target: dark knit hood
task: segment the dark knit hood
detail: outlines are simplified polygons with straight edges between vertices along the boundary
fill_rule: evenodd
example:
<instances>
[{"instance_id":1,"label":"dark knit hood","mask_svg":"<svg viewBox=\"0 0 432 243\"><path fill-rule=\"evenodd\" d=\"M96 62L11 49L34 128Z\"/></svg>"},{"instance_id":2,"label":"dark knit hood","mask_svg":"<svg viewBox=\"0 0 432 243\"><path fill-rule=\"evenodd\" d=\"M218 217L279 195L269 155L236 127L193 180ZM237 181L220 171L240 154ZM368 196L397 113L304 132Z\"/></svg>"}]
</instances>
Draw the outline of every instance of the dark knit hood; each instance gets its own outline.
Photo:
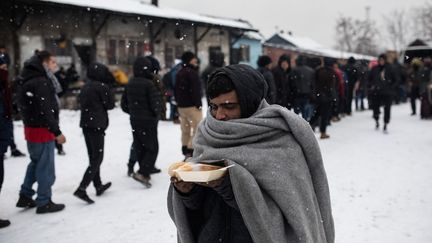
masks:
<instances>
[{"instance_id":1,"label":"dark knit hood","mask_svg":"<svg viewBox=\"0 0 432 243\"><path fill-rule=\"evenodd\" d=\"M261 102L265 97L268 91L268 86L263 76L258 71L251 67L247 65L241 64L236 64L217 69L215 72L213 72L209 79L209 84L217 79L216 78L221 75L229 78L233 82L238 98L241 109L241 117L245 118L249 117L255 113L259 106Z\"/></svg>"},{"instance_id":2,"label":"dark knit hood","mask_svg":"<svg viewBox=\"0 0 432 243\"><path fill-rule=\"evenodd\" d=\"M109 75L109 71L107 67L104 64L96 62L94 62L90 64L87 70L87 76L90 80L97 81L108 84L109 83L110 83Z\"/></svg>"},{"instance_id":3,"label":"dark knit hood","mask_svg":"<svg viewBox=\"0 0 432 243\"><path fill-rule=\"evenodd\" d=\"M152 70L153 70L151 61L148 58L144 57L138 57L135 61L133 67L133 72L135 77L147 78L148 79L152 80L154 76Z\"/></svg>"},{"instance_id":4,"label":"dark knit hood","mask_svg":"<svg viewBox=\"0 0 432 243\"><path fill-rule=\"evenodd\" d=\"M20 81L24 83L26 81L36 77L45 77L47 76L45 68L43 67L42 60L37 56L35 55L25 62L21 76L21 80Z\"/></svg>"}]
</instances>

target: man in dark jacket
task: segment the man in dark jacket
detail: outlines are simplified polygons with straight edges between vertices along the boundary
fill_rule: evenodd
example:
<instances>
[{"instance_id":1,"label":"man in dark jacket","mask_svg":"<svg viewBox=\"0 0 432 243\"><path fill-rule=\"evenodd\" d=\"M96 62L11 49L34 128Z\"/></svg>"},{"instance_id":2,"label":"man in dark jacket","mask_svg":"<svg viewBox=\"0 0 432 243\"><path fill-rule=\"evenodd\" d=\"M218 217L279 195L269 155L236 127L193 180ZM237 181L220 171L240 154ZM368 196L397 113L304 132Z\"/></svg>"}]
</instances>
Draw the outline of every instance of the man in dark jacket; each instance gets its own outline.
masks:
<instances>
[{"instance_id":1,"label":"man in dark jacket","mask_svg":"<svg viewBox=\"0 0 432 243\"><path fill-rule=\"evenodd\" d=\"M135 61L133 67L134 76L129 81L125 89L125 92L122 97L121 104L122 110L130 115L130 121L132 129L133 139L133 149L140 168L135 174L133 170L134 161L128 165L128 174L132 174L133 179L138 181L148 188L151 187L150 176L152 168L154 168L158 154L159 146L158 148L157 128L160 117L161 106L163 105L158 91L152 80L154 77L151 61L145 57L138 57Z\"/></svg>"},{"instance_id":2,"label":"man in dark jacket","mask_svg":"<svg viewBox=\"0 0 432 243\"><path fill-rule=\"evenodd\" d=\"M257 62L258 68L257 70L263 75L266 81L269 88L266 96L266 100L269 104L273 104L275 103L277 98L277 94L275 82L273 74L270 69L272 64L272 61L270 57L266 55L263 55L258 58Z\"/></svg>"},{"instance_id":3,"label":"man in dark jacket","mask_svg":"<svg viewBox=\"0 0 432 243\"><path fill-rule=\"evenodd\" d=\"M314 95L313 99L316 107L316 111L310 121L311 126L314 128L319 118L321 118L320 125L321 139L326 139L330 137L326 132L327 125L328 125L331 113L331 107L332 101L336 95L335 86L337 79L336 74L333 68L334 60L330 58L324 58L324 66L317 69L315 76Z\"/></svg>"},{"instance_id":4,"label":"man in dark jacket","mask_svg":"<svg viewBox=\"0 0 432 243\"><path fill-rule=\"evenodd\" d=\"M191 157L193 152L192 140L195 134L197 126L202 119L201 83L198 71L198 60L194 53L190 52L185 52L182 56L183 68L177 73L174 93L178 108L179 116L180 114L181 132L182 152L185 157Z\"/></svg>"},{"instance_id":5,"label":"man in dark jacket","mask_svg":"<svg viewBox=\"0 0 432 243\"><path fill-rule=\"evenodd\" d=\"M368 67L367 61L361 60L358 64L357 68L358 72L358 80L356 84L355 85L355 104L356 110L360 110L363 111L365 110L364 101L367 91L367 85L369 72Z\"/></svg>"},{"instance_id":6,"label":"man in dark jacket","mask_svg":"<svg viewBox=\"0 0 432 243\"><path fill-rule=\"evenodd\" d=\"M55 58L48 51L40 51L24 63L22 74L22 81L18 96L20 108L23 117L25 136L31 160L28 166L25 178L20 191L20 197L16 205L18 207L27 208L37 206L36 213L40 214L60 211L64 209L65 205L52 202L51 197L52 193L51 188L55 181L54 154L55 140L60 144L64 144L66 140L59 127L58 120L59 105L54 82L56 81L49 78L48 72L53 73L57 66ZM36 192L31 188L36 181L38 184L36 204L32 197Z\"/></svg>"},{"instance_id":7,"label":"man in dark jacket","mask_svg":"<svg viewBox=\"0 0 432 243\"><path fill-rule=\"evenodd\" d=\"M373 117L376 122L376 129L380 128L379 127L379 123L380 107L384 105L384 126L383 128L384 132L387 132L387 126L390 121L390 117L391 107L395 93L396 88L397 84L397 80L391 66L387 61L386 54L381 54L378 59L378 65L373 68L372 69L369 75L369 83L368 81L370 99L372 103L373 113Z\"/></svg>"},{"instance_id":8,"label":"man in dark jacket","mask_svg":"<svg viewBox=\"0 0 432 243\"><path fill-rule=\"evenodd\" d=\"M276 104L280 105L289 109L291 109L291 100L290 79L291 65L291 61L290 56L286 55L280 55L278 62L278 66L272 69L272 72L274 79L276 91Z\"/></svg>"},{"instance_id":9,"label":"man in dark jacket","mask_svg":"<svg viewBox=\"0 0 432 243\"><path fill-rule=\"evenodd\" d=\"M313 109L311 105L310 101L312 97L312 93L315 79L315 71L311 68L306 65L306 57L302 56L298 56L296 60L296 67L292 71L291 78L292 76L292 86L294 102L294 111L297 115L301 113L303 118L307 121L309 121L312 115Z\"/></svg>"},{"instance_id":10,"label":"man in dark jacket","mask_svg":"<svg viewBox=\"0 0 432 243\"><path fill-rule=\"evenodd\" d=\"M352 114L352 103L354 91L355 84L358 82L359 78L359 71L355 65L356 61L354 57L350 57L347 64L345 68L346 79L347 85L347 90L346 99L345 112L348 116Z\"/></svg>"},{"instance_id":11,"label":"man in dark jacket","mask_svg":"<svg viewBox=\"0 0 432 243\"><path fill-rule=\"evenodd\" d=\"M86 194L86 189L92 181L96 191L96 195L100 196L111 186L111 182L102 185L100 174L100 167L103 160L105 131L108 126L108 110L114 109L114 95L110 88L111 84L108 76L111 75L107 67L100 63L95 62L89 65L87 72L88 79L80 94L81 114L80 127L82 128L88 152L89 160L89 165L78 188L74 193L74 195L90 204L95 202Z\"/></svg>"}]
</instances>

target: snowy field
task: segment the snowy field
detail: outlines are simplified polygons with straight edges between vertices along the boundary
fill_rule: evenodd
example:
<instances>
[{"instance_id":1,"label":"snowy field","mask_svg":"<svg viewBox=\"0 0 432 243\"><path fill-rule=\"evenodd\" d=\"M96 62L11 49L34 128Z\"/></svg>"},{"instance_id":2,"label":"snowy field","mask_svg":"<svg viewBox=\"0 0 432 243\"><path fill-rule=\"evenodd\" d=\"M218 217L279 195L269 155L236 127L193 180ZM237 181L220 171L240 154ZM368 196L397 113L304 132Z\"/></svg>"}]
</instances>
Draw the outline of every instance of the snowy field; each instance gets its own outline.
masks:
<instances>
[{"instance_id":1,"label":"snowy field","mask_svg":"<svg viewBox=\"0 0 432 243\"><path fill-rule=\"evenodd\" d=\"M44 242L63 243L88 242L92 243L125 242L172 243L176 242L176 230L166 211L166 197L169 180L166 170L169 164L182 158L180 148L180 127L169 122L161 122L159 126L160 153L156 165L164 171L152 177L153 188L147 189L126 175L130 145L132 141L128 117L117 108L110 113L110 125L106 134L105 157L101 170L103 182L111 181L114 185L102 196L97 198L91 185L88 190L89 195L97 202L91 206L71 195L77 187L88 164L85 143L79 124L79 112L69 111L61 111L61 127L68 140L65 145L66 157L56 157L56 182L53 188L53 202L66 203L66 209L62 212L46 215L35 215L35 209L22 210L15 207L19 189L23 179L28 160L27 158L6 158L5 163L5 180L0 198L0 218L7 218L12 222L11 226L0 230L0 243ZM362 243L366 242L387 243L419 243L432 242L432 121L422 121L417 117L411 117L409 105L393 107L392 121L387 135L375 130L370 111L354 113L352 117L346 118L327 129L332 139L320 142L329 181L336 232L336 241L340 243ZM20 150L26 151L22 123L15 123L16 141Z\"/></svg>"}]
</instances>

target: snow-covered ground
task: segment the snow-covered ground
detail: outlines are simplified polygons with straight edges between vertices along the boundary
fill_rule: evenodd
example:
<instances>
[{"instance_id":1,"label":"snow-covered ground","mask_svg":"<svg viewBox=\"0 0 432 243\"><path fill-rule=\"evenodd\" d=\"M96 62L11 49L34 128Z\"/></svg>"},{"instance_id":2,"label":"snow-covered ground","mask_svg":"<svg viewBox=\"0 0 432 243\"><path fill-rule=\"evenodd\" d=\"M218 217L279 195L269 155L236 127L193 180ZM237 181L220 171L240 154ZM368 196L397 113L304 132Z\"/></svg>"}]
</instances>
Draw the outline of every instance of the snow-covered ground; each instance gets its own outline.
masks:
<instances>
[{"instance_id":1,"label":"snow-covered ground","mask_svg":"<svg viewBox=\"0 0 432 243\"><path fill-rule=\"evenodd\" d=\"M68 140L65 145L66 157L56 157L56 182L53 188L53 201L66 204L66 209L62 212L46 215L36 215L34 209L22 210L15 207L28 160L27 158L6 158L5 163L5 180L0 198L0 218L9 218L13 225L0 230L0 243L42 242L46 243L91 242L155 242L172 243L176 242L176 230L166 211L166 197L169 180L166 170L169 164L182 158L180 148L180 127L169 122L160 122L159 129L160 154L156 165L164 171L152 177L153 188L147 189L126 175L126 167L131 141L131 134L128 118L119 108L110 113L110 126L107 131L104 161L102 165L102 178L103 182L112 181L113 185L102 197L96 197L91 186L88 191L90 196L97 201L94 205L88 205L71 195L78 185L88 163L84 139L79 125L79 112L61 111L61 127ZM381 243L415 243L432 242L432 160L432 121L422 121L417 117L409 117L410 109L408 105L393 106L391 124L387 135L375 130L370 111L355 113L330 127L328 131L332 138L320 142L330 186L337 242L348 243L372 242ZM16 142L21 150L26 151L22 123L15 123Z\"/></svg>"}]
</instances>

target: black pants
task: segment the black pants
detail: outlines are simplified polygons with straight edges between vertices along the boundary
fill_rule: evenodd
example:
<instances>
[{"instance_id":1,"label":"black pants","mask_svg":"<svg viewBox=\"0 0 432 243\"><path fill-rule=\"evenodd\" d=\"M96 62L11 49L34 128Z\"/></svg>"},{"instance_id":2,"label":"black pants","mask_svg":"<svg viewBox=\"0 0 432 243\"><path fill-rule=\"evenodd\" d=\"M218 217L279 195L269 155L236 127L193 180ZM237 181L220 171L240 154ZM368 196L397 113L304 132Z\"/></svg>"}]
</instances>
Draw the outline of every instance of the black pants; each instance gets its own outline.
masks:
<instances>
[{"instance_id":1,"label":"black pants","mask_svg":"<svg viewBox=\"0 0 432 243\"><path fill-rule=\"evenodd\" d=\"M392 95L378 95L373 98L372 106L373 104L373 118L377 121L379 121L380 111L380 107L383 106L384 106L384 123L387 124L390 122L391 108L392 103L393 99Z\"/></svg>"},{"instance_id":2,"label":"black pants","mask_svg":"<svg viewBox=\"0 0 432 243\"><path fill-rule=\"evenodd\" d=\"M351 114L352 112L352 102L353 98L354 88L355 83L349 81L347 89L346 102L345 109L347 114Z\"/></svg>"},{"instance_id":3,"label":"black pants","mask_svg":"<svg viewBox=\"0 0 432 243\"><path fill-rule=\"evenodd\" d=\"M321 100L316 103L316 108L315 112L310 121L310 124L315 125L319 118L321 118L320 121L320 132L322 133L326 133L326 128L328 124L331 113L331 101L325 100Z\"/></svg>"},{"instance_id":4,"label":"black pants","mask_svg":"<svg viewBox=\"0 0 432 243\"><path fill-rule=\"evenodd\" d=\"M416 100L419 99L420 99L420 93L419 86L413 86L411 89L410 97L410 101L413 115L414 114L416 114Z\"/></svg>"},{"instance_id":5,"label":"black pants","mask_svg":"<svg viewBox=\"0 0 432 243\"><path fill-rule=\"evenodd\" d=\"M156 160L158 155L158 149L159 151L157 132L157 125L153 127L149 127L133 128L133 142L131 152L131 157L128 166L132 168L136 161L138 161L140 168L137 172L145 176L149 176L151 170L155 165Z\"/></svg>"},{"instance_id":6,"label":"black pants","mask_svg":"<svg viewBox=\"0 0 432 243\"><path fill-rule=\"evenodd\" d=\"M0 153L0 191L1 193L2 186L4 179L4 153Z\"/></svg>"},{"instance_id":7,"label":"black pants","mask_svg":"<svg viewBox=\"0 0 432 243\"><path fill-rule=\"evenodd\" d=\"M92 181L95 188L99 188L102 184L100 176L100 166L103 160L104 148L104 139L105 133L103 130L93 129L89 129L85 128L87 129L83 129L84 136L88 152L89 160L89 165L80 184L80 189L86 189Z\"/></svg>"}]
</instances>

